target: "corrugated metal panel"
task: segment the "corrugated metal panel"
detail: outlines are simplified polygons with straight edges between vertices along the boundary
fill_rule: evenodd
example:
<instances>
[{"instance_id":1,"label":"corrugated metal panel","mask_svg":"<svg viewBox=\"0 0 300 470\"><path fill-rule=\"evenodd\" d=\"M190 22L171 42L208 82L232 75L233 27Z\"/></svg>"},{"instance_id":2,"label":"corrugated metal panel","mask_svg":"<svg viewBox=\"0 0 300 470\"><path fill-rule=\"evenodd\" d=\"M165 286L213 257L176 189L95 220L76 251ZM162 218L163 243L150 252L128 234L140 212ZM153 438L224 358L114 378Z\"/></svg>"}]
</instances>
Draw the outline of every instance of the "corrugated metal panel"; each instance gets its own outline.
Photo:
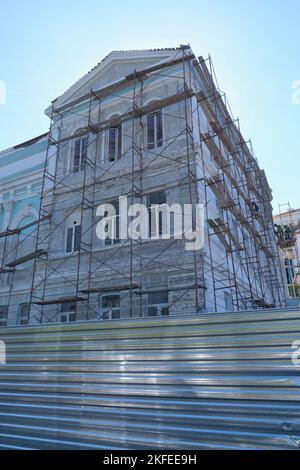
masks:
<instances>
[{"instance_id":1,"label":"corrugated metal panel","mask_svg":"<svg viewBox=\"0 0 300 470\"><path fill-rule=\"evenodd\" d=\"M7 344L7 365L0 365L0 448L57 449L140 449L178 448L217 449L295 449L300 447L300 411L299 366L293 365L291 359L293 341L300 339L300 309L168 318L39 325L19 328L0 328L0 338Z\"/></svg>"}]
</instances>

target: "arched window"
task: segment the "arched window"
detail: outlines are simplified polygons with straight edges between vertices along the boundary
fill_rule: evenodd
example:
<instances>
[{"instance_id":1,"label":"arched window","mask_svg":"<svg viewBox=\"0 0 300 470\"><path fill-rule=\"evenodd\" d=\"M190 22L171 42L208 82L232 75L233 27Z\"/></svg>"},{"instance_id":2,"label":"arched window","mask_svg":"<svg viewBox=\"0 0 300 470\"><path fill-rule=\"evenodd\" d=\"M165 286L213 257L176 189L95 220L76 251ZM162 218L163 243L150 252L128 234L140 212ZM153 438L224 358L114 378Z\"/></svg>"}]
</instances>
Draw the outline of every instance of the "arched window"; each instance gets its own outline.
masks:
<instances>
[{"instance_id":1,"label":"arched window","mask_svg":"<svg viewBox=\"0 0 300 470\"><path fill-rule=\"evenodd\" d=\"M36 224L33 223L38 220L39 216L38 210L34 207L30 205L26 205L19 208L19 209L10 226L12 228L18 228L18 229L22 228L21 235L20 234L21 239L26 237L36 229Z\"/></svg>"},{"instance_id":2,"label":"arched window","mask_svg":"<svg viewBox=\"0 0 300 470\"><path fill-rule=\"evenodd\" d=\"M35 228L35 225L31 225L33 224L34 221L35 223L36 218L30 215L29 215L25 217L18 223L18 228L27 227L22 230L21 235L22 236L24 237L31 233Z\"/></svg>"}]
</instances>

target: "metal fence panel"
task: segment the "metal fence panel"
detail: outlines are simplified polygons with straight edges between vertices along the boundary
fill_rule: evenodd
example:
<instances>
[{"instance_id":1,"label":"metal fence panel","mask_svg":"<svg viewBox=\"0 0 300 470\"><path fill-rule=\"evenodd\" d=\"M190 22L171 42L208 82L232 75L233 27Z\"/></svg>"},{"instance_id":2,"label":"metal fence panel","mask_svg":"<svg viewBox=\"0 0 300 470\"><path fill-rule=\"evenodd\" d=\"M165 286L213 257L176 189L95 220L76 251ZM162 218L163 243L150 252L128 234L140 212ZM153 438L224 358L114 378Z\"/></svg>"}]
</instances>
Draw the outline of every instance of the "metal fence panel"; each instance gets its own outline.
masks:
<instances>
[{"instance_id":1,"label":"metal fence panel","mask_svg":"<svg viewBox=\"0 0 300 470\"><path fill-rule=\"evenodd\" d=\"M81 322L65 324L60 323L0 329L0 339L6 344L6 364L0 365L0 449L173 449L297 449L300 445L300 365L294 365L291 359L293 342L300 339L300 309L277 310L182 317Z\"/></svg>"}]
</instances>

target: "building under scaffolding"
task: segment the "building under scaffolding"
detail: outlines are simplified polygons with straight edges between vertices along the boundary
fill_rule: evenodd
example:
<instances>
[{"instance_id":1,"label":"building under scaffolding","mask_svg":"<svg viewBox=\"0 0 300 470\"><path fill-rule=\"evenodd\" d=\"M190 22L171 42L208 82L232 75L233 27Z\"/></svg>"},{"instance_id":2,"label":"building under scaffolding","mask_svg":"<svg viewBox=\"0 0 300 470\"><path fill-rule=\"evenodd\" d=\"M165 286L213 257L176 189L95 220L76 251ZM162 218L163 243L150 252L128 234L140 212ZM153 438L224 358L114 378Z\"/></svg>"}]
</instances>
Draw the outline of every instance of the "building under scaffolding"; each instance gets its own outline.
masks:
<instances>
[{"instance_id":1,"label":"building under scaffolding","mask_svg":"<svg viewBox=\"0 0 300 470\"><path fill-rule=\"evenodd\" d=\"M4 210L2 216L0 282L0 314L3 324L28 323L145 316L175 315L215 311L219 312L285 305L285 288L272 220L271 192L264 171L260 169L249 142L244 141L238 121L233 118L224 93L218 88L211 59L197 58L188 45L172 49L113 52L61 96L52 102L46 112L50 118L50 133L22 146L27 150L41 142L45 145L38 214L30 219L20 217L14 224ZM202 250L184 250L184 239L163 239L158 216L156 236L145 239L121 239L119 198L126 195L130 204L143 203L150 211L154 205L173 204L203 204L205 208L205 241ZM115 206L116 239L101 240L96 236L97 206L109 202Z\"/></svg>"},{"instance_id":2,"label":"building under scaffolding","mask_svg":"<svg viewBox=\"0 0 300 470\"><path fill-rule=\"evenodd\" d=\"M285 204L280 204L278 214L274 215L275 231L277 236L277 240L280 250L280 255L285 275L285 281L287 289L288 301L288 305L298 305L300 300L300 239L299 235L300 231L300 209L292 209L289 203Z\"/></svg>"}]
</instances>

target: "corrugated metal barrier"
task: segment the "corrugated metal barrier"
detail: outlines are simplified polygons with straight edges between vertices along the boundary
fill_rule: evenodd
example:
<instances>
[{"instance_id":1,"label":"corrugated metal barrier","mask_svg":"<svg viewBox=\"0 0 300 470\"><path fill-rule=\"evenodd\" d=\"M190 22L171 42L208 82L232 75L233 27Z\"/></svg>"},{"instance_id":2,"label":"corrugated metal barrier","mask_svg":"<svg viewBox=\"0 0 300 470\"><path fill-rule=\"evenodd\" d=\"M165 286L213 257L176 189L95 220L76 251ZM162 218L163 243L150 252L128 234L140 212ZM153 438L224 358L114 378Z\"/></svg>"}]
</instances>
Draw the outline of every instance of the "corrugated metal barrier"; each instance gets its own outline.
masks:
<instances>
[{"instance_id":1,"label":"corrugated metal barrier","mask_svg":"<svg viewBox=\"0 0 300 470\"><path fill-rule=\"evenodd\" d=\"M7 363L0 366L0 449L173 449L300 449L300 367L291 363L292 343L300 339L300 309L281 310L226 314L129 320L85 322L5 328L0 328L0 339L5 341L7 349Z\"/></svg>"}]
</instances>

